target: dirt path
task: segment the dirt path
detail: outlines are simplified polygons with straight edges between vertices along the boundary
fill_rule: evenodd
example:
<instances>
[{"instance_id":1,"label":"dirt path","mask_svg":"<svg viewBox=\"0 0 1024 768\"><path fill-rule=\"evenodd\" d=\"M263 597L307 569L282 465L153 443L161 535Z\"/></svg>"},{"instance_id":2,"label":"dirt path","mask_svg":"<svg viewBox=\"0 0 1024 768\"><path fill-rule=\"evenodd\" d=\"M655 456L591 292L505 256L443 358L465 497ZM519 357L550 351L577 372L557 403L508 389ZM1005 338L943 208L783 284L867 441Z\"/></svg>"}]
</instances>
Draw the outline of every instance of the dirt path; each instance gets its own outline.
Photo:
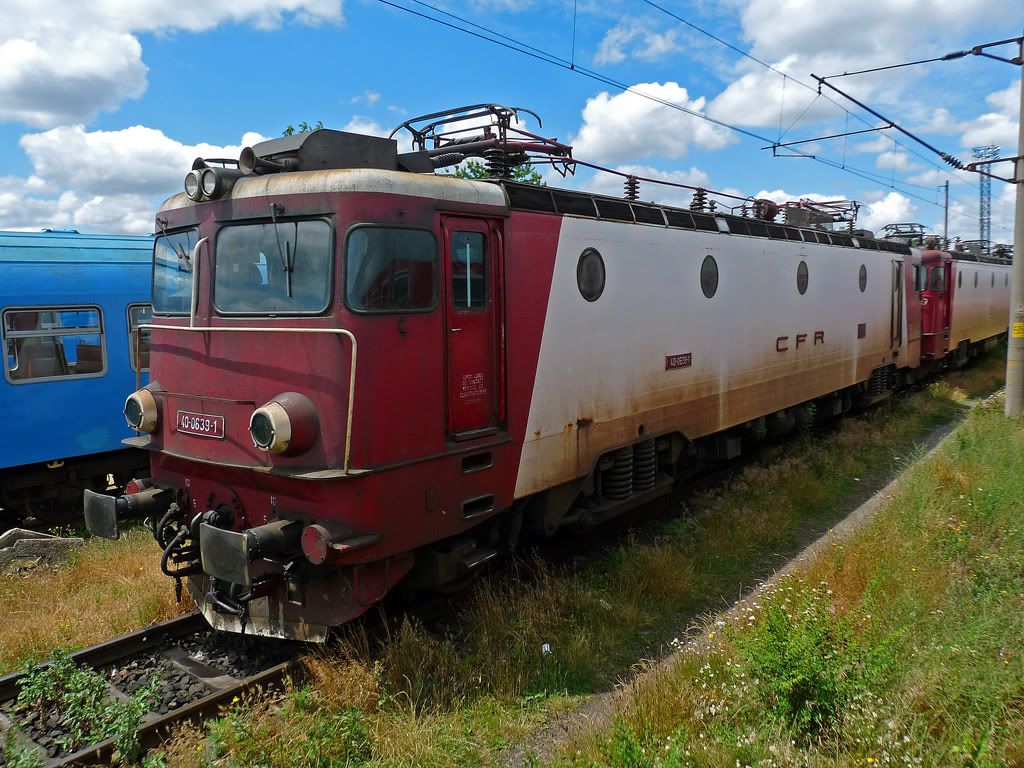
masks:
<instances>
[{"instance_id":1,"label":"dirt path","mask_svg":"<svg viewBox=\"0 0 1024 768\"><path fill-rule=\"evenodd\" d=\"M508 768L525 768L548 762L566 744L576 737L590 731L609 727L620 700L627 695L637 679L650 672L669 668L677 662L681 655L702 649L707 641L706 626L728 619L750 607L764 589L792 573L827 550L833 542L846 540L875 513L881 504L891 498L907 467L890 473L882 478L887 484L849 512L830 529L818 537L771 575L727 608L716 614L692 614L678 636L686 641L681 649L647 664L643 669L611 690L596 694L580 706L557 716L541 729L533 733L528 740L511 748L498 763ZM921 443L928 451L915 461L914 465L934 454L965 418L962 412L954 420L933 429Z\"/></svg>"}]
</instances>

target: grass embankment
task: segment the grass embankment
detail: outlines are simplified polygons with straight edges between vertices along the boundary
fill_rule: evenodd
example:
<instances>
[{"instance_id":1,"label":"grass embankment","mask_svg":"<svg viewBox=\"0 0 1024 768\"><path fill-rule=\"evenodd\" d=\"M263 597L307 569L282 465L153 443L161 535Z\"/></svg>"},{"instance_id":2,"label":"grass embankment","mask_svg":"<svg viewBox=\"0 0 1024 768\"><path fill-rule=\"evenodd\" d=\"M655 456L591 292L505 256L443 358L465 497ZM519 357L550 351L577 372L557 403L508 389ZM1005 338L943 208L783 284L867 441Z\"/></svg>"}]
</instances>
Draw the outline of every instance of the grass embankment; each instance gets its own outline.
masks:
<instances>
[{"instance_id":1,"label":"grass embankment","mask_svg":"<svg viewBox=\"0 0 1024 768\"><path fill-rule=\"evenodd\" d=\"M31 659L58 649L75 650L172 617L193 607L186 596L182 605L176 604L171 583L159 570L159 550L148 531L136 528L115 543L94 537L73 554L68 563L56 568L40 568L23 575L0 575L0 675L22 667Z\"/></svg>"},{"instance_id":2,"label":"grass embankment","mask_svg":"<svg viewBox=\"0 0 1024 768\"><path fill-rule=\"evenodd\" d=\"M889 765L950 766L1024 766L1024 422L1005 420L1000 401L979 407L941 450L911 470L872 520L845 542L838 542L796 575L769 588L723 626L708 625L700 649L683 653L675 666L643 676L631 689L612 729L571 744L558 764L568 766L841 766Z\"/></svg>"},{"instance_id":3,"label":"grass embankment","mask_svg":"<svg viewBox=\"0 0 1024 768\"><path fill-rule=\"evenodd\" d=\"M528 578L485 580L466 601L455 637L441 637L405 622L387 642L373 649L357 634L307 662L312 678L276 702L243 703L204 733L185 731L150 760L152 765L189 766L441 766L478 765L500 760L506 748L551 715L582 702L627 675L637 660L655 651L700 611L722 606L798 551L814 532L826 530L858 499L878 486L868 484L904 463L924 434L952 418L967 395L984 390L999 378L1000 361L993 359L953 378L960 390L947 383L899 399L860 418L848 420L829 436L810 436L770 451L764 459L744 469L725 489L688 500L691 514L674 518L607 551L562 568L536 561L524 566ZM603 747L598 743L588 755L600 762ZM644 717L639 715L625 727L639 729Z\"/></svg>"}]
</instances>

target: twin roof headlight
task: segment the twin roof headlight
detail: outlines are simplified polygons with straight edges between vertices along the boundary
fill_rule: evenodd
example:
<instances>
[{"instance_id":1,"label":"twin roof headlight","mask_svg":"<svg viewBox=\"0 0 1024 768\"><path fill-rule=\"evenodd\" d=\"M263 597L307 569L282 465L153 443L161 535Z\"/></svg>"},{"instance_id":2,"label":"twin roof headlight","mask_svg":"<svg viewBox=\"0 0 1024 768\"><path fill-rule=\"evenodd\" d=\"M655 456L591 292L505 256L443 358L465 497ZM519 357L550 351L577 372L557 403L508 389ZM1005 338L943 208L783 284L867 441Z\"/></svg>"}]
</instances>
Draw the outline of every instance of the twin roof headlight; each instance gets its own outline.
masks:
<instances>
[{"instance_id":1,"label":"twin roof headlight","mask_svg":"<svg viewBox=\"0 0 1024 768\"><path fill-rule=\"evenodd\" d=\"M184 190L187 197L195 202L217 199L227 194L238 179L245 174L236 168L218 167L209 167L202 158L197 158L193 164L193 168L186 175L184 181Z\"/></svg>"},{"instance_id":2,"label":"twin roof headlight","mask_svg":"<svg viewBox=\"0 0 1024 768\"><path fill-rule=\"evenodd\" d=\"M201 171L193 169L186 174L184 181L184 190L188 198L197 202L202 199L201 177Z\"/></svg>"}]
</instances>

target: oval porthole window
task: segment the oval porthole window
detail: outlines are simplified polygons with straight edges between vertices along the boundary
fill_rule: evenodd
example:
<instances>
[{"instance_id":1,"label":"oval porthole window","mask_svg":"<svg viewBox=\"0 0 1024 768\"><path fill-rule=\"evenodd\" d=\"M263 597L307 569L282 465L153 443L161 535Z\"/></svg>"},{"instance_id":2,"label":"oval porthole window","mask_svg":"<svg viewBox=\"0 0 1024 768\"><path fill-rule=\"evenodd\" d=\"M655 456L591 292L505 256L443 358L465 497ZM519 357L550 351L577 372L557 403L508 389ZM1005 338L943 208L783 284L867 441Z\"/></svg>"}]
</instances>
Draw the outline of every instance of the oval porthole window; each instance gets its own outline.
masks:
<instances>
[{"instance_id":1,"label":"oval porthole window","mask_svg":"<svg viewBox=\"0 0 1024 768\"><path fill-rule=\"evenodd\" d=\"M978 274L976 271L974 274L974 287L977 288L978 286Z\"/></svg>"},{"instance_id":2,"label":"oval porthole window","mask_svg":"<svg viewBox=\"0 0 1024 768\"><path fill-rule=\"evenodd\" d=\"M701 288L705 296L710 299L716 294L719 280L719 274L716 260L711 255L707 255L702 263L700 273L700 280Z\"/></svg>"},{"instance_id":3,"label":"oval porthole window","mask_svg":"<svg viewBox=\"0 0 1024 768\"><path fill-rule=\"evenodd\" d=\"M590 302L596 301L601 295L605 287L606 277L605 265L601 255L595 248L587 248L581 253L577 266L577 281L579 290L584 299Z\"/></svg>"},{"instance_id":4,"label":"oval porthole window","mask_svg":"<svg viewBox=\"0 0 1024 768\"><path fill-rule=\"evenodd\" d=\"M797 275L797 285L798 291L801 295L805 294L808 286L808 268L805 261L801 261L798 266Z\"/></svg>"},{"instance_id":5,"label":"oval porthole window","mask_svg":"<svg viewBox=\"0 0 1024 768\"><path fill-rule=\"evenodd\" d=\"M1004 276L1004 287L1008 287L1008 274L1007 274L1005 275Z\"/></svg>"},{"instance_id":6,"label":"oval porthole window","mask_svg":"<svg viewBox=\"0 0 1024 768\"><path fill-rule=\"evenodd\" d=\"M957 285L958 289L963 287L962 286L962 282L963 272L959 272L958 275Z\"/></svg>"},{"instance_id":7,"label":"oval porthole window","mask_svg":"<svg viewBox=\"0 0 1024 768\"><path fill-rule=\"evenodd\" d=\"M859 271L859 288L861 293L865 292L866 288L867 278L867 274L866 265L862 264ZM806 279L805 284L806 286Z\"/></svg>"},{"instance_id":8,"label":"oval porthole window","mask_svg":"<svg viewBox=\"0 0 1024 768\"><path fill-rule=\"evenodd\" d=\"M994 277L994 273L995 272L991 273L991 287L995 288L994 287L994 281L995 283Z\"/></svg>"}]
</instances>

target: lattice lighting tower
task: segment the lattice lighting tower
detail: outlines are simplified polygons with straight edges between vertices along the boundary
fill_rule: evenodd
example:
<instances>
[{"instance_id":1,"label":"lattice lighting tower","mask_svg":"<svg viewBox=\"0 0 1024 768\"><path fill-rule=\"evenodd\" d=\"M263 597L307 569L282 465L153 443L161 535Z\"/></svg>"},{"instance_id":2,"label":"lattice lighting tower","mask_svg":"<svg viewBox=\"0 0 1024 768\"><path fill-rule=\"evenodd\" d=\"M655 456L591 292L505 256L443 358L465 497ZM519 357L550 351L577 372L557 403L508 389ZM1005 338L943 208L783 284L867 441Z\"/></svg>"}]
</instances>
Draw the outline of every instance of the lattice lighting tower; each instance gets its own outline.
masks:
<instances>
[{"instance_id":1,"label":"lattice lighting tower","mask_svg":"<svg viewBox=\"0 0 1024 768\"><path fill-rule=\"evenodd\" d=\"M991 254L991 178L984 174L979 174L979 232L978 237L986 254ZM1000 148L995 145L973 147L973 156L976 161L990 161L998 158Z\"/></svg>"}]
</instances>

